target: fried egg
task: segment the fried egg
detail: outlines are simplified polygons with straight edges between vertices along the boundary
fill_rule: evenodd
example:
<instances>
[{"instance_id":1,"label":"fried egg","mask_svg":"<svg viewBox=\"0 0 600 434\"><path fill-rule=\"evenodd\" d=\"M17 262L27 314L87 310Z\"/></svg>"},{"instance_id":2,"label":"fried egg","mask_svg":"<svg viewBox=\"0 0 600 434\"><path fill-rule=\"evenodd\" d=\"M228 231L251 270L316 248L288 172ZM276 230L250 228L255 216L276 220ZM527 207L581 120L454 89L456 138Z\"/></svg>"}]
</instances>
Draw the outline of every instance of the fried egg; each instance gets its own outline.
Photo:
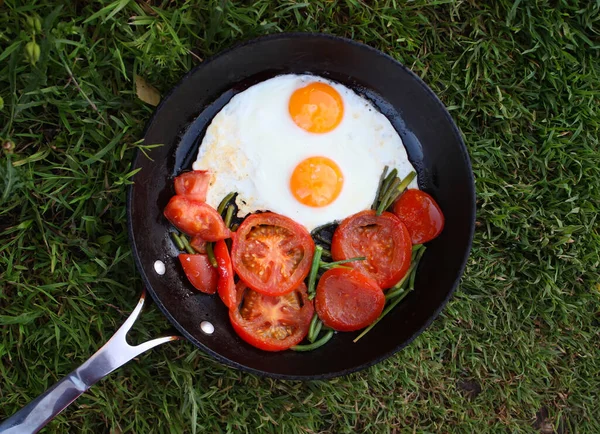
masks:
<instances>
[{"instance_id":1,"label":"fried egg","mask_svg":"<svg viewBox=\"0 0 600 434\"><path fill-rule=\"evenodd\" d=\"M270 211L284 215L303 225L310 231L321 225L342 219L370 207L375 198L381 173L386 165L397 170L401 179L415 169L409 161L401 139L386 117L367 100L341 84L313 75L289 75L278 76L257 84L234 96L212 120L201 143L197 159L193 165L194 170L207 170L212 174L206 202L216 208L222 199L231 192L237 192L238 217L242 217L257 211ZM416 178L409 187L417 188Z\"/></svg>"}]
</instances>

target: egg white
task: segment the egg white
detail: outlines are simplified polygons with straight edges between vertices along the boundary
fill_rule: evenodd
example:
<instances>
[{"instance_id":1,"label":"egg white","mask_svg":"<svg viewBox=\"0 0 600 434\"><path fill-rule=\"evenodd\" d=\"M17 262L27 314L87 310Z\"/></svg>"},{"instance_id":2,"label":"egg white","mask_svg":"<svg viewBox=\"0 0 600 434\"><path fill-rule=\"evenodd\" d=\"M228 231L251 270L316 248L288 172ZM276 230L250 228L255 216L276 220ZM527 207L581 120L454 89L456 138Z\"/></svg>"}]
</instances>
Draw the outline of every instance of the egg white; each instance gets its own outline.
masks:
<instances>
[{"instance_id":1,"label":"egg white","mask_svg":"<svg viewBox=\"0 0 600 434\"><path fill-rule=\"evenodd\" d=\"M343 85L312 75L281 75L257 84L238 94L215 116L208 128L200 147L197 159L193 166L194 170L209 170L212 174L206 202L215 208L229 192L236 192L240 218L255 211L267 210L287 216L311 230L321 225L339 220L370 207L375 197L379 179L384 167L396 168L401 178L413 171L401 139L388 120L368 101ZM344 104L344 117L333 131L321 134L307 132L295 124L288 111L289 99L295 90L315 81L327 83L338 91ZM324 156L334 161L342 171L344 182L342 190L336 200L324 207L309 207L297 201L290 190L289 182L295 167L302 161L310 156ZM416 178L409 187L417 188Z\"/></svg>"}]
</instances>

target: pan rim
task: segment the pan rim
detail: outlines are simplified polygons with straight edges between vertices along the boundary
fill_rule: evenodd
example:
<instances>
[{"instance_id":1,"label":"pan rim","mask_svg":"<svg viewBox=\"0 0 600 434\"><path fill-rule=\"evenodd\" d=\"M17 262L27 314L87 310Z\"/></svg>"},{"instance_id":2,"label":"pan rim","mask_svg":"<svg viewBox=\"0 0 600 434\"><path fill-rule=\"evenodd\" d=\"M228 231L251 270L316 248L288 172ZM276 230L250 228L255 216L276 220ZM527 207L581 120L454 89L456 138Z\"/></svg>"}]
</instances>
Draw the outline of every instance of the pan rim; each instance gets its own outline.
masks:
<instances>
[{"instance_id":1,"label":"pan rim","mask_svg":"<svg viewBox=\"0 0 600 434\"><path fill-rule=\"evenodd\" d=\"M207 353L218 362L227 366L264 377L286 380L326 380L344 376L366 369L387 359L410 344L437 319L452 297L460 284L472 247L475 228L476 212L476 193L474 175L468 152L461 133L446 107L432 89L418 76L414 72L391 56L375 48L354 40L326 33L300 32L270 34L247 40L234 44L207 59L182 76L178 83L166 93L145 126L143 133L144 140L150 127L171 95L192 75L199 69L238 49L272 40L291 38L303 39L320 38L351 45L359 49L372 52L401 68L414 79L441 109L459 145L461 156L468 171L469 191L473 199L468 218L469 230L469 239L457 275L447 295L423 325L408 339L388 351L382 353L368 362L349 368L321 374L301 375L280 374L252 368L222 356L196 339L171 315L153 289L142 264L135 241L132 215L134 182L129 185L126 197L127 224L129 240L136 267L144 285L163 314L181 335L202 351ZM131 165L132 170L137 167L138 159L145 155L136 148Z\"/></svg>"}]
</instances>

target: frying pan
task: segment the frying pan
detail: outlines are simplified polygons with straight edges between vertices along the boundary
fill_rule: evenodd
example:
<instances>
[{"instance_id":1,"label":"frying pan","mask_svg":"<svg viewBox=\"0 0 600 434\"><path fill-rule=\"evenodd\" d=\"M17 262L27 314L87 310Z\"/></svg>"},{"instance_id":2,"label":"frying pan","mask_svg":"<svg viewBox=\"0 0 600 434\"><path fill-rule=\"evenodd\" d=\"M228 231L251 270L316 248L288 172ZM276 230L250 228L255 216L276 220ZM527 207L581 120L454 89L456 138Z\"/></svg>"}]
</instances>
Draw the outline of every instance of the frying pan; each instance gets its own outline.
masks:
<instances>
[{"instance_id":1,"label":"frying pan","mask_svg":"<svg viewBox=\"0 0 600 434\"><path fill-rule=\"evenodd\" d=\"M411 71L390 57L368 46L349 40L322 34L293 33L263 37L237 46L196 67L165 97L147 126L144 139L145 145L158 145L136 155L132 166L139 170L129 191L128 200L129 231L134 257L145 286L159 308L185 339L226 365L253 373L283 379L327 379L364 369L392 355L416 338L437 316L457 286L469 253L473 236L475 213L475 194L473 177L467 150L451 117L435 94ZM230 325L226 308L217 296L209 296L195 291L182 272L177 257L178 251L169 238L170 224L161 213L173 193L173 178L183 170L189 169L197 154L199 144L210 121L234 95L259 82L284 73L312 73L342 83L368 99L388 118L403 140L411 162L417 171L420 188L432 194L445 214L445 228L441 235L429 244L418 270L414 291L364 338L353 344L356 333L339 333L326 345L312 352L265 352L248 345L237 336ZM139 314L145 298L145 292L132 315L108 343L86 362L42 395L0 425L0 433L36 432L94 383L140 353L154 346L179 338L175 336L159 338L133 348L126 343L125 335ZM165 273L160 275L155 267L158 260L165 264ZM215 332L207 334L201 326L211 323Z\"/></svg>"}]
</instances>

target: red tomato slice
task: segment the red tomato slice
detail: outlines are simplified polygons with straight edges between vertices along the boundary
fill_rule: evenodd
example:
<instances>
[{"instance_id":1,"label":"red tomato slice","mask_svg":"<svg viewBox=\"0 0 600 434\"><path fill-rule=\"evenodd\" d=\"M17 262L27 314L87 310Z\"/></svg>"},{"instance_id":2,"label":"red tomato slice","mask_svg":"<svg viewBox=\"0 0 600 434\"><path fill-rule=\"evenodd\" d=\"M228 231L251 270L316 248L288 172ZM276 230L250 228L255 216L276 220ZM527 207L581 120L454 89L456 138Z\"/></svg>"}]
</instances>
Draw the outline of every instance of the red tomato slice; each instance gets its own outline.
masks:
<instances>
[{"instance_id":1,"label":"red tomato slice","mask_svg":"<svg viewBox=\"0 0 600 434\"><path fill-rule=\"evenodd\" d=\"M230 237L230 232L225 225L221 216L216 210L205 203L192 200L180 195L176 195L171 198L164 211L165 217L176 227L183 232L191 236L198 236L207 241L216 241Z\"/></svg>"},{"instance_id":2,"label":"red tomato slice","mask_svg":"<svg viewBox=\"0 0 600 434\"><path fill-rule=\"evenodd\" d=\"M207 255L197 254L179 254L179 259L182 265L184 271L189 281L194 287L202 292L209 294L214 294L217 289L218 277L217 270L211 265Z\"/></svg>"},{"instance_id":3,"label":"red tomato slice","mask_svg":"<svg viewBox=\"0 0 600 434\"><path fill-rule=\"evenodd\" d=\"M207 241L205 240L201 237L197 236L193 236L190 241L190 245L193 249L199 253L204 254L206 253L206 247Z\"/></svg>"},{"instance_id":4,"label":"red tomato slice","mask_svg":"<svg viewBox=\"0 0 600 434\"><path fill-rule=\"evenodd\" d=\"M314 311L313 303L308 299L306 287L303 283L294 290L284 295L274 297L261 294L246 287L244 283L240 281L237 289L238 293L237 298L239 304L229 311L230 320L235 331L244 341L262 350L271 351L281 351L289 348L301 342L307 334Z\"/></svg>"},{"instance_id":5,"label":"red tomato slice","mask_svg":"<svg viewBox=\"0 0 600 434\"><path fill-rule=\"evenodd\" d=\"M393 209L394 212L406 226L411 236L412 244L418 244L425 243L434 239L442 232L445 220L442 212L435 200L428 194L422 191L415 189L409 189L395 202Z\"/></svg>"},{"instance_id":6,"label":"red tomato slice","mask_svg":"<svg viewBox=\"0 0 600 434\"><path fill-rule=\"evenodd\" d=\"M405 225L393 213L385 212L378 216L375 211L367 210L358 213L343 220L334 233L331 248L332 257L336 261L365 256L366 260L349 263L347 265L374 279L381 288L389 288L398 282L406 273L410 265L412 248L410 235Z\"/></svg>"},{"instance_id":7,"label":"red tomato slice","mask_svg":"<svg viewBox=\"0 0 600 434\"><path fill-rule=\"evenodd\" d=\"M216 242L214 249L214 253L218 266L218 274L219 276L217 288L219 296L225 305L230 309L235 307L237 298L234 280L234 275L230 255L224 239Z\"/></svg>"},{"instance_id":8,"label":"red tomato slice","mask_svg":"<svg viewBox=\"0 0 600 434\"><path fill-rule=\"evenodd\" d=\"M201 202L205 202L210 180L210 173L207 171L193 171L191 172L187 172L180 175L175 178L174 183L175 190L177 195L181 195L193 200L196 200Z\"/></svg>"},{"instance_id":9,"label":"red tomato slice","mask_svg":"<svg viewBox=\"0 0 600 434\"><path fill-rule=\"evenodd\" d=\"M273 213L268 212L249 216L245 219L236 232L233 238L231 255L234 269L240 278L252 289L266 295L276 296L288 293L298 286L305 278L309 272L314 251L314 243L308 231L302 226L287 217Z\"/></svg>"},{"instance_id":10,"label":"red tomato slice","mask_svg":"<svg viewBox=\"0 0 600 434\"><path fill-rule=\"evenodd\" d=\"M374 280L354 270L335 268L325 272L320 279L316 290L315 307L318 315L325 325L339 331L352 331L361 329L372 323L381 313L385 304L385 297L381 289Z\"/></svg>"}]
</instances>

